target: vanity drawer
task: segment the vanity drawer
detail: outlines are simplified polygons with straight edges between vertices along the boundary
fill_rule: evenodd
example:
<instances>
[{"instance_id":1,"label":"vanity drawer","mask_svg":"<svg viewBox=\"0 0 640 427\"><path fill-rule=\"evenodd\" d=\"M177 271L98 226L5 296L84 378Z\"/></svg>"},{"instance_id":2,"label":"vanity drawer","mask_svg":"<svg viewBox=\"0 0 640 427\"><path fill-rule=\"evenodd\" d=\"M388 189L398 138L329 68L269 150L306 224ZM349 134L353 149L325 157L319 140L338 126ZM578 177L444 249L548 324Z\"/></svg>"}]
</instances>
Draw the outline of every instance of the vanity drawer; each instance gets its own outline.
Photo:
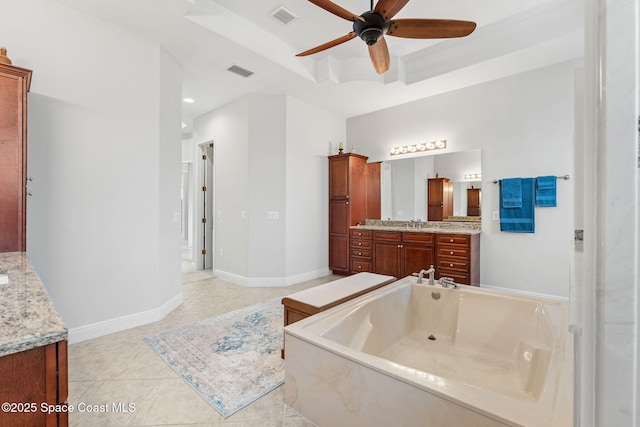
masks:
<instances>
[{"instance_id":1,"label":"vanity drawer","mask_svg":"<svg viewBox=\"0 0 640 427\"><path fill-rule=\"evenodd\" d=\"M351 272L353 273L366 272L370 272L372 271L371 266L371 262L369 261L362 260L356 259L352 259L351 262Z\"/></svg>"},{"instance_id":2,"label":"vanity drawer","mask_svg":"<svg viewBox=\"0 0 640 427\"><path fill-rule=\"evenodd\" d=\"M430 233L420 233L402 232L402 241L405 243L416 243L429 244L433 244L434 239L434 235Z\"/></svg>"},{"instance_id":3,"label":"vanity drawer","mask_svg":"<svg viewBox=\"0 0 640 427\"><path fill-rule=\"evenodd\" d=\"M352 248L351 251L351 256L360 258L371 259L372 251L368 249L362 249Z\"/></svg>"},{"instance_id":4,"label":"vanity drawer","mask_svg":"<svg viewBox=\"0 0 640 427\"><path fill-rule=\"evenodd\" d=\"M437 257L459 257L469 259L470 255L470 251L466 246L458 245L446 244L448 245L441 245L437 247Z\"/></svg>"},{"instance_id":5,"label":"vanity drawer","mask_svg":"<svg viewBox=\"0 0 640 427\"><path fill-rule=\"evenodd\" d=\"M370 249L372 246L372 241L370 240L352 239L350 244L351 248L357 248Z\"/></svg>"},{"instance_id":6,"label":"vanity drawer","mask_svg":"<svg viewBox=\"0 0 640 427\"><path fill-rule=\"evenodd\" d=\"M467 272L469 271L470 264L468 259L461 258L447 257L439 257L437 263L436 270L440 269L449 270L454 269L452 270L457 270Z\"/></svg>"},{"instance_id":7,"label":"vanity drawer","mask_svg":"<svg viewBox=\"0 0 640 427\"><path fill-rule=\"evenodd\" d=\"M373 239L379 241L396 242L400 242L401 240L401 234L400 232L388 231L374 231L373 235Z\"/></svg>"},{"instance_id":8,"label":"vanity drawer","mask_svg":"<svg viewBox=\"0 0 640 427\"><path fill-rule=\"evenodd\" d=\"M461 245L468 246L471 238L467 235L442 234L441 234L437 236L437 241L436 239L438 245Z\"/></svg>"},{"instance_id":9,"label":"vanity drawer","mask_svg":"<svg viewBox=\"0 0 640 427\"><path fill-rule=\"evenodd\" d=\"M370 230L355 230L351 229L350 234L351 238L356 238L371 239L372 235L372 231Z\"/></svg>"}]
</instances>

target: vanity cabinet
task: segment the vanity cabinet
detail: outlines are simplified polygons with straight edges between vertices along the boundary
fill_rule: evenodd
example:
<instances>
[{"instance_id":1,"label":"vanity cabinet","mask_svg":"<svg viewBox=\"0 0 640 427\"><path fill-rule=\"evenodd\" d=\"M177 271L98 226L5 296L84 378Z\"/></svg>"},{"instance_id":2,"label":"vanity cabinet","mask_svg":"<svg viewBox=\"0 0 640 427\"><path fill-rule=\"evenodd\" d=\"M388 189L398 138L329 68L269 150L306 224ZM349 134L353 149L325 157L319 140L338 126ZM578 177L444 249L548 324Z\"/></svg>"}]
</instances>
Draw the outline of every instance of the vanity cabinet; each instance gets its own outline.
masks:
<instances>
[{"instance_id":1,"label":"vanity cabinet","mask_svg":"<svg viewBox=\"0 0 640 427\"><path fill-rule=\"evenodd\" d=\"M372 231L368 230L351 230L350 237L350 270L353 274L361 272L372 272L373 247L372 240Z\"/></svg>"},{"instance_id":2,"label":"vanity cabinet","mask_svg":"<svg viewBox=\"0 0 640 427\"><path fill-rule=\"evenodd\" d=\"M374 249L373 258L373 273L392 275L398 277L402 277L410 275L423 269L428 269L430 265L434 265L434 247L433 234L427 233L421 233L390 231L373 231L373 245Z\"/></svg>"},{"instance_id":3,"label":"vanity cabinet","mask_svg":"<svg viewBox=\"0 0 640 427\"><path fill-rule=\"evenodd\" d=\"M479 285L480 277L479 255L480 245L480 234L465 235L459 234L438 234L436 237L436 278L445 277L452 277L456 283L475 285Z\"/></svg>"},{"instance_id":4,"label":"vanity cabinet","mask_svg":"<svg viewBox=\"0 0 640 427\"><path fill-rule=\"evenodd\" d=\"M435 178L431 179L428 179L428 221L441 221L453 215L453 183L450 182L448 178Z\"/></svg>"},{"instance_id":5,"label":"vanity cabinet","mask_svg":"<svg viewBox=\"0 0 640 427\"><path fill-rule=\"evenodd\" d=\"M0 252L22 252L26 250L26 191L27 139L27 96L30 86L32 71L10 65L0 63L0 189L0 248Z\"/></svg>"},{"instance_id":6,"label":"vanity cabinet","mask_svg":"<svg viewBox=\"0 0 640 427\"><path fill-rule=\"evenodd\" d=\"M67 357L67 340L0 357L0 395L3 402L15 403L23 407L15 407L16 411L0 411L0 426L68 426L68 414L67 410L50 411L42 411L42 405L46 404L46 408L62 408L67 404L68 390Z\"/></svg>"}]
</instances>

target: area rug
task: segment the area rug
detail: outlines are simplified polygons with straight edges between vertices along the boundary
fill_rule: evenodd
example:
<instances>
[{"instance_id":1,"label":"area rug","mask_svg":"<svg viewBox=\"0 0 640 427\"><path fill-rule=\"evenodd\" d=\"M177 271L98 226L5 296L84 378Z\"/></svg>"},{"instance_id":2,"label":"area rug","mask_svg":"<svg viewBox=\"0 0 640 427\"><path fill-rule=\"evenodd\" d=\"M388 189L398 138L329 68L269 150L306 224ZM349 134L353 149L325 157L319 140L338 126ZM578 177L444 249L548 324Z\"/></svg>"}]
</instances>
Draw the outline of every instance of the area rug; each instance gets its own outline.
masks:
<instances>
[{"instance_id":1,"label":"area rug","mask_svg":"<svg viewBox=\"0 0 640 427\"><path fill-rule=\"evenodd\" d=\"M284 362L279 354L283 343L283 308L279 297L266 302L247 307L173 330L146 338L145 341L189 384L222 415L226 418L280 385L284 382Z\"/></svg>"}]
</instances>

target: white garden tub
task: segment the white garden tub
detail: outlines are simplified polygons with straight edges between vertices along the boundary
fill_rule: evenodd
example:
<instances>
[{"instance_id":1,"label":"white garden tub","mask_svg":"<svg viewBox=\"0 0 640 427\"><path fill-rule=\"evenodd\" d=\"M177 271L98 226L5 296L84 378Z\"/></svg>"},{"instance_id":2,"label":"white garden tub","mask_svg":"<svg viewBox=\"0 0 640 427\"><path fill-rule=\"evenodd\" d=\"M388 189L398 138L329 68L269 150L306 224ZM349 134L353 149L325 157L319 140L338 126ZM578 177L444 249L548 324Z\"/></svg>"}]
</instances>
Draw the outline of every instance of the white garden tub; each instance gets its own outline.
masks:
<instances>
[{"instance_id":1,"label":"white garden tub","mask_svg":"<svg viewBox=\"0 0 640 427\"><path fill-rule=\"evenodd\" d=\"M573 365L571 341L567 331L567 307L564 301L536 298L466 286L455 289L416 283L416 278L408 277L371 293L286 327L285 336L287 352L285 386L285 402L320 426L435 426L543 426L570 427L572 422Z\"/></svg>"}]
</instances>

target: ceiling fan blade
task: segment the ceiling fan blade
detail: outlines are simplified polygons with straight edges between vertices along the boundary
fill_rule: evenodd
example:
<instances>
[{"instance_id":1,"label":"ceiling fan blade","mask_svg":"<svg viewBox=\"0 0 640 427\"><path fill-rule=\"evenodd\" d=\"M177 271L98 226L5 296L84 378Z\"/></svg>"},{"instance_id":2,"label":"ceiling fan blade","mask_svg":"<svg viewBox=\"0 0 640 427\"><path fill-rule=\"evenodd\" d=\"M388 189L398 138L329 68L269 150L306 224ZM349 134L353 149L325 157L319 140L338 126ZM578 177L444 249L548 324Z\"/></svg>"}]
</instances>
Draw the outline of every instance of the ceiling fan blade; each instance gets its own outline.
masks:
<instances>
[{"instance_id":1,"label":"ceiling fan blade","mask_svg":"<svg viewBox=\"0 0 640 427\"><path fill-rule=\"evenodd\" d=\"M351 32L346 35L336 39L313 48L303 52L297 54L296 56L306 56L320 52L338 45L348 41L356 37L356 32Z\"/></svg>"},{"instance_id":2,"label":"ceiling fan blade","mask_svg":"<svg viewBox=\"0 0 640 427\"><path fill-rule=\"evenodd\" d=\"M341 18L354 22L358 20L363 21L365 20L359 15L355 14L328 0L308 0L312 3Z\"/></svg>"},{"instance_id":3,"label":"ceiling fan blade","mask_svg":"<svg viewBox=\"0 0 640 427\"><path fill-rule=\"evenodd\" d=\"M390 58L387 44L385 39L382 36L374 45L368 46L370 58L377 73L382 74L389 70L390 64Z\"/></svg>"},{"instance_id":4,"label":"ceiling fan blade","mask_svg":"<svg viewBox=\"0 0 640 427\"><path fill-rule=\"evenodd\" d=\"M383 17L384 20L387 21L397 14L408 2L410 0L379 0L375 7L374 11Z\"/></svg>"},{"instance_id":5,"label":"ceiling fan blade","mask_svg":"<svg viewBox=\"0 0 640 427\"><path fill-rule=\"evenodd\" d=\"M437 19L397 19L389 22L390 26L386 34L391 36L407 38L429 39L436 38L448 38L463 37L469 35L476 29L476 22L455 20Z\"/></svg>"}]
</instances>

